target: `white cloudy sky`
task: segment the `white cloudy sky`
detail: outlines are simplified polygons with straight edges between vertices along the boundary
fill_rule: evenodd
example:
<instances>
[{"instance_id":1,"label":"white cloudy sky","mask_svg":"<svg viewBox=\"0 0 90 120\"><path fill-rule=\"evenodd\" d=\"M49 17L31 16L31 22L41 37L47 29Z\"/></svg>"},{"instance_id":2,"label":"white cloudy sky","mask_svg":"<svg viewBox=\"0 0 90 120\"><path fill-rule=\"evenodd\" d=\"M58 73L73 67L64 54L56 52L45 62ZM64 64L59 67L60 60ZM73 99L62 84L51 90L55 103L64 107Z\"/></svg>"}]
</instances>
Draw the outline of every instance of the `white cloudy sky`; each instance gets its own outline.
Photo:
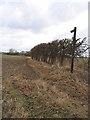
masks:
<instances>
[{"instance_id":1,"label":"white cloudy sky","mask_svg":"<svg viewBox=\"0 0 90 120\"><path fill-rule=\"evenodd\" d=\"M76 26L77 28L77 37L84 38L82 37L88 36L88 0L43 0L0 0L0 51L7 51L11 48L13 48L19 51L26 50L24 51L29 50L34 46L40 43L47 42L57 39L70 38L71 38L73 34L69 32Z\"/></svg>"}]
</instances>

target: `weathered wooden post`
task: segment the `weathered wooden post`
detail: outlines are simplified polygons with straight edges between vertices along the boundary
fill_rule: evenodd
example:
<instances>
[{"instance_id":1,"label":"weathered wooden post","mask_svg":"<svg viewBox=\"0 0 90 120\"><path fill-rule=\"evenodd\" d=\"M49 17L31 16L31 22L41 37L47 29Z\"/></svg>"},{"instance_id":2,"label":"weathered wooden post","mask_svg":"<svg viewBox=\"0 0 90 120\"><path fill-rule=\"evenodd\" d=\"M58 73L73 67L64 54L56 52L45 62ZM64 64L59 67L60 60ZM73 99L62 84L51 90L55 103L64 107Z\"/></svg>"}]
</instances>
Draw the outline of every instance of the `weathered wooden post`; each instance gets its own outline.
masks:
<instances>
[{"instance_id":1,"label":"weathered wooden post","mask_svg":"<svg viewBox=\"0 0 90 120\"><path fill-rule=\"evenodd\" d=\"M72 54L71 67L71 73L73 73L74 61L74 54L75 50L76 38L76 27L74 27L74 29L70 31L71 33L74 32L73 41L73 43Z\"/></svg>"}]
</instances>

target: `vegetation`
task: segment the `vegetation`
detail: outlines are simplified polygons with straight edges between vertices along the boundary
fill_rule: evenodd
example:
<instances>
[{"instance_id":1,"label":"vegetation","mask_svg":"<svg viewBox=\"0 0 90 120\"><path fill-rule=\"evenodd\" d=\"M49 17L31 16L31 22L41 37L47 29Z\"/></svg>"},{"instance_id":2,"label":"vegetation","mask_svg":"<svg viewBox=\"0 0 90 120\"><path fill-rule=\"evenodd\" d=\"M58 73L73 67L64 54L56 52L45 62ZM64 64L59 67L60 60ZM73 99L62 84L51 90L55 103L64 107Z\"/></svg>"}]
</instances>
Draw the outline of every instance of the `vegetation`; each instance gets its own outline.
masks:
<instances>
[{"instance_id":1,"label":"vegetation","mask_svg":"<svg viewBox=\"0 0 90 120\"><path fill-rule=\"evenodd\" d=\"M30 56L30 51L23 51L19 52L16 50L12 48L8 50L10 51L8 52L3 52L3 54L8 55L19 55Z\"/></svg>"},{"instance_id":2,"label":"vegetation","mask_svg":"<svg viewBox=\"0 0 90 120\"><path fill-rule=\"evenodd\" d=\"M2 62L3 72L2 70L3 78L2 82L3 90L2 88L3 95L2 93L3 103L2 105L3 109L3 118L87 118L88 116L88 59L83 57L82 58L80 57L84 55L83 54L88 48L86 44L83 48L82 46L85 42L86 38L82 40L78 39L76 40L74 57L76 57L75 60L74 71L75 71L72 75L70 72L71 58L73 46L73 43L71 39L56 40L51 42L52 43L43 43L38 45L31 49L31 51L24 51L18 52L14 49L10 49L8 53L4 53L2 58Z\"/></svg>"},{"instance_id":3,"label":"vegetation","mask_svg":"<svg viewBox=\"0 0 90 120\"><path fill-rule=\"evenodd\" d=\"M45 44L47 43L40 44L31 49L31 50L30 54L33 60L33 58L39 61L42 61L47 63L52 64L58 59L58 60L62 66L63 63L65 58L71 58L72 54L73 45L73 41L70 39L64 39L62 40L57 40L50 42L52 43L49 43ZM80 41L80 39L75 40L77 41L77 42L75 46L75 51L74 56L79 57L83 56L83 54L88 48L86 44L85 47L84 46L82 50L81 45L83 45L85 42L86 38L84 38L84 39Z\"/></svg>"},{"instance_id":4,"label":"vegetation","mask_svg":"<svg viewBox=\"0 0 90 120\"><path fill-rule=\"evenodd\" d=\"M3 118L54 118L87 118L88 116L88 62L86 58L85 59L81 58L75 59L75 64L74 71L76 71L72 74L69 73L70 65L68 61L65 65L65 62L63 67L58 66L58 63L53 64L52 66L40 61L32 60L30 57L20 56L3 55L3 59L2 63L3 69L3 76L2 80L3 104L2 103L3 111Z\"/></svg>"}]
</instances>

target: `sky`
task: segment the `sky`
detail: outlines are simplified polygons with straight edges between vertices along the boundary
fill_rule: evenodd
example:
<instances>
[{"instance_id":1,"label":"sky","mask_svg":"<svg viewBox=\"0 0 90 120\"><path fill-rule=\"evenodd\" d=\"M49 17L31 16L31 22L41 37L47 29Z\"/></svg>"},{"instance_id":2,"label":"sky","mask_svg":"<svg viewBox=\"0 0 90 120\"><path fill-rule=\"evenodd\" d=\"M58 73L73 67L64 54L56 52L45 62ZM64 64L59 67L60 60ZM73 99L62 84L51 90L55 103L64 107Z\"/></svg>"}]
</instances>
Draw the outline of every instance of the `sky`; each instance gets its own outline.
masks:
<instances>
[{"instance_id":1,"label":"sky","mask_svg":"<svg viewBox=\"0 0 90 120\"><path fill-rule=\"evenodd\" d=\"M74 33L70 33L71 30L75 28L73 27L77 27L77 38L81 38L88 37L88 0L42 0L0 0L0 51L6 52L4 51L9 51L10 48L16 49L18 51L28 51L36 45L41 43L45 43L50 42L57 39L72 38L73 34Z\"/></svg>"}]
</instances>

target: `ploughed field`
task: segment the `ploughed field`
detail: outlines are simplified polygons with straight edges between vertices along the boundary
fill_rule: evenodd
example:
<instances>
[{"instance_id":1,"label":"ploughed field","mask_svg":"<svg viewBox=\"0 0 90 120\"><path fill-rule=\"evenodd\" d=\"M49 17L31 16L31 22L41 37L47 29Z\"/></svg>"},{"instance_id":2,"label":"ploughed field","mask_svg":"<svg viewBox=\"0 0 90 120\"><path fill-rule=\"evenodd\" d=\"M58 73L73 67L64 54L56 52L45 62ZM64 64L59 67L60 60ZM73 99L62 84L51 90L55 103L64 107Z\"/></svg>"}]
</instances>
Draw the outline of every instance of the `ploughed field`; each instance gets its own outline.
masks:
<instances>
[{"instance_id":1,"label":"ploughed field","mask_svg":"<svg viewBox=\"0 0 90 120\"><path fill-rule=\"evenodd\" d=\"M70 65L68 64L62 67L58 66L58 64L57 63L53 65L49 65L45 63L36 61L31 59L30 57L20 56L13 56L3 55L2 58L2 68L3 66L2 72L3 76L2 81L2 99L3 97L2 112L3 118L49 118L47 117L56 118L76 118L74 117L81 118L87 118L88 116L88 67L88 63L86 59L78 58L80 59L75 61L74 73L72 75L70 72Z\"/></svg>"}]
</instances>

